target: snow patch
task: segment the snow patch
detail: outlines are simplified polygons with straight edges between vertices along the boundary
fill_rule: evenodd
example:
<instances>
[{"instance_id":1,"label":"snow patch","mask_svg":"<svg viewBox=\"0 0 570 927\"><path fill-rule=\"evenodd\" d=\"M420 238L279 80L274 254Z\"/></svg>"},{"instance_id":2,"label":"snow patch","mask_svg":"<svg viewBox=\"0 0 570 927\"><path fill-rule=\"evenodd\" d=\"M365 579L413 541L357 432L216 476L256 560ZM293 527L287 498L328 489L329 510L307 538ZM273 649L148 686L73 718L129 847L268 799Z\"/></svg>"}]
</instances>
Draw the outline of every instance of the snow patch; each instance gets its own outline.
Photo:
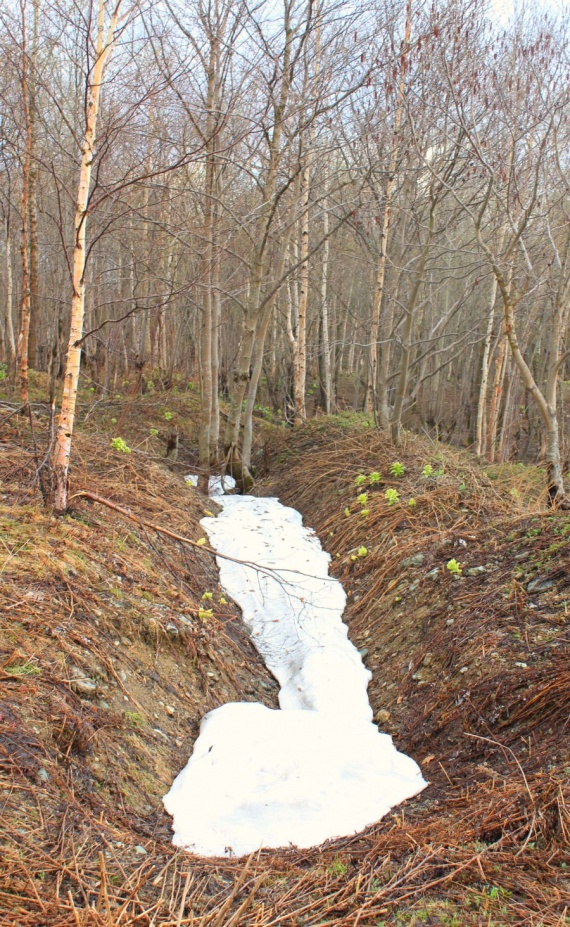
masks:
<instances>
[{"instance_id":1,"label":"snow patch","mask_svg":"<svg viewBox=\"0 0 570 927\"><path fill-rule=\"evenodd\" d=\"M262 847L315 846L330 838L351 834L382 818L393 806L421 791L426 784L416 763L396 750L389 735L377 732L366 692L371 676L348 637L342 614L347 599L340 583L328 575L329 560L313 530L303 527L301 514L271 498L223 495L219 479L211 488L223 509L217 517L201 520L213 548L235 560L218 559L222 587L240 606L256 647L280 685L279 712L257 703L230 703L209 713L203 720L193 754L164 799L165 808L173 817L174 843L203 855L246 854Z\"/></svg>"}]
</instances>

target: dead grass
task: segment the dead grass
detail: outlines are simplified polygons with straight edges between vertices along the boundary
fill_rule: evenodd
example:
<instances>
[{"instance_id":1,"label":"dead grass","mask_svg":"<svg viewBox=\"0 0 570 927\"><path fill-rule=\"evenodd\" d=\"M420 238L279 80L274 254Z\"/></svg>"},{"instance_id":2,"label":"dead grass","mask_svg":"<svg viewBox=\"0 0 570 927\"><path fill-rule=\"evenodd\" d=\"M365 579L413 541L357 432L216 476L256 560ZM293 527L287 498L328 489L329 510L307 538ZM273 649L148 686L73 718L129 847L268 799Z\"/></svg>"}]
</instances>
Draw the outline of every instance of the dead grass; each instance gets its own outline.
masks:
<instances>
[{"instance_id":1,"label":"dead grass","mask_svg":"<svg viewBox=\"0 0 570 927\"><path fill-rule=\"evenodd\" d=\"M506 485L487 477L463 455L413 438L397 452L367 428L317 425L271 439L264 454L282 498L299 507L320 535L348 592L351 634L374 673L370 699L399 745L417 758L431 784L429 789L365 832L310 850L265 851L248 859L206 860L173 850L160 796L188 755L202 713L220 702L243 697L271 701L276 688L249 649L231 606L217 606L213 623L204 627L196 617L201 593L218 589L211 557L79 497L72 517L57 522L38 508L31 456L9 435L2 464L1 557L3 564L0 693L1 842L0 923L5 927L183 927L383 927L477 927L564 927L569 923L568 662L567 656L568 516L544 513L537 498L528 510ZM204 504L174 476L144 457L109 452L107 436L79 440L74 490L89 489L174 532L197 539ZM73 689L72 665L80 667L103 686L94 700ZM380 471L385 482L369 491L366 506L357 501L356 475ZM553 583L540 594L528 590L534 579ZM399 501L389 505L384 494L389 486L398 489ZM403 477L388 476L396 459L406 467ZM463 574L455 579L445 564L457 559ZM432 479L421 475L427 463L444 473Z\"/></svg>"}]
</instances>

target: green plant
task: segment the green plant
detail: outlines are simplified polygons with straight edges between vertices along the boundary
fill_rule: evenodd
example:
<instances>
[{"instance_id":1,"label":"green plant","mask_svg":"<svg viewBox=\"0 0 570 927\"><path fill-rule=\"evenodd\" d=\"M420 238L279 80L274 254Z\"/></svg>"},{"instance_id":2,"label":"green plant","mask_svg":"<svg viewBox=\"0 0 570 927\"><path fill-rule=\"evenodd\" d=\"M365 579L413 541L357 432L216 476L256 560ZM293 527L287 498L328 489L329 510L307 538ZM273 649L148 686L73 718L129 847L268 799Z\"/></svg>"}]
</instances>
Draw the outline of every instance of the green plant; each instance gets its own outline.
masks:
<instances>
[{"instance_id":1,"label":"green plant","mask_svg":"<svg viewBox=\"0 0 570 927\"><path fill-rule=\"evenodd\" d=\"M360 546L357 551L357 553L358 557L362 558L366 557L368 553L368 549L364 546Z\"/></svg>"},{"instance_id":2,"label":"green plant","mask_svg":"<svg viewBox=\"0 0 570 927\"><path fill-rule=\"evenodd\" d=\"M211 592L204 592L201 597L202 600L208 601L213 599L213 593Z\"/></svg>"},{"instance_id":3,"label":"green plant","mask_svg":"<svg viewBox=\"0 0 570 927\"><path fill-rule=\"evenodd\" d=\"M149 434L151 437L155 437L159 435L158 429L154 428L150 428L149 430Z\"/></svg>"},{"instance_id":4,"label":"green plant","mask_svg":"<svg viewBox=\"0 0 570 927\"><path fill-rule=\"evenodd\" d=\"M447 562L446 567L449 572L453 575L457 575L458 576L462 574L462 569L459 563L454 557Z\"/></svg>"},{"instance_id":5,"label":"green plant","mask_svg":"<svg viewBox=\"0 0 570 927\"><path fill-rule=\"evenodd\" d=\"M384 498L385 498L388 505L393 505L399 501L399 494L397 490L393 488L388 488L384 494Z\"/></svg>"},{"instance_id":6,"label":"green plant","mask_svg":"<svg viewBox=\"0 0 570 927\"><path fill-rule=\"evenodd\" d=\"M135 711L131 711L127 710L125 713L125 718L129 723L132 727L137 728L143 727L145 723L143 718L139 712Z\"/></svg>"},{"instance_id":7,"label":"green plant","mask_svg":"<svg viewBox=\"0 0 570 927\"><path fill-rule=\"evenodd\" d=\"M427 464L423 467L422 472L422 476L425 478L429 478L432 476L434 472L433 468L431 464Z\"/></svg>"},{"instance_id":8,"label":"green plant","mask_svg":"<svg viewBox=\"0 0 570 927\"><path fill-rule=\"evenodd\" d=\"M171 421L173 417L173 413L169 411L167 411L164 413L164 417L166 421Z\"/></svg>"},{"instance_id":9,"label":"green plant","mask_svg":"<svg viewBox=\"0 0 570 927\"><path fill-rule=\"evenodd\" d=\"M117 423L117 419L114 417L112 417L111 420L111 424L115 425Z\"/></svg>"},{"instance_id":10,"label":"green plant","mask_svg":"<svg viewBox=\"0 0 570 927\"><path fill-rule=\"evenodd\" d=\"M4 672L13 676L32 676L40 674L41 672L40 668L30 661L27 661L23 664L17 664L6 666L4 668Z\"/></svg>"},{"instance_id":11,"label":"green plant","mask_svg":"<svg viewBox=\"0 0 570 927\"><path fill-rule=\"evenodd\" d=\"M366 517L370 514L370 510L367 508L363 508L361 511L361 515L364 517Z\"/></svg>"},{"instance_id":12,"label":"green plant","mask_svg":"<svg viewBox=\"0 0 570 927\"><path fill-rule=\"evenodd\" d=\"M408 505L411 507L415 507L416 505L416 501L414 498L410 498L408 502Z\"/></svg>"},{"instance_id":13,"label":"green plant","mask_svg":"<svg viewBox=\"0 0 570 927\"><path fill-rule=\"evenodd\" d=\"M357 497L357 501L362 505L366 505L368 501L368 496L367 492L363 492L365 493L360 493Z\"/></svg>"},{"instance_id":14,"label":"green plant","mask_svg":"<svg viewBox=\"0 0 570 927\"><path fill-rule=\"evenodd\" d=\"M344 515L347 517L350 516L351 512L349 507L345 507L344 511Z\"/></svg>"},{"instance_id":15,"label":"green plant","mask_svg":"<svg viewBox=\"0 0 570 927\"><path fill-rule=\"evenodd\" d=\"M372 486L376 485L381 482L381 474L377 471L373 471L369 476L369 482L370 486Z\"/></svg>"},{"instance_id":16,"label":"green plant","mask_svg":"<svg viewBox=\"0 0 570 927\"><path fill-rule=\"evenodd\" d=\"M198 613L198 618L202 621L206 621L213 617L213 609L207 609L199 608Z\"/></svg>"},{"instance_id":17,"label":"green plant","mask_svg":"<svg viewBox=\"0 0 570 927\"><path fill-rule=\"evenodd\" d=\"M347 874L348 866L346 862L336 857L333 861L328 867L328 873L332 876L341 876Z\"/></svg>"},{"instance_id":18,"label":"green plant","mask_svg":"<svg viewBox=\"0 0 570 927\"><path fill-rule=\"evenodd\" d=\"M363 486L366 482L366 478L364 474L358 474L355 478L354 482L357 487Z\"/></svg>"},{"instance_id":19,"label":"green plant","mask_svg":"<svg viewBox=\"0 0 570 927\"><path fill-rule=\"evenodd\" d=\"M116 450L123 453L131 453L131 449L127 445L124 440L120 437L116 437L111 440L111 446Z\"/></svg>"},{"instance_id":20,"label":"green plant","mask_svg":"<svg viewBox=\"0 0 570 927\"><path fill-rule=\"evenodd\" d=\"M405 468L403 464L397 461L390 466L390 472L392 476L397 477L402 477L405 472Z\"/></svg>"}]
</instances>

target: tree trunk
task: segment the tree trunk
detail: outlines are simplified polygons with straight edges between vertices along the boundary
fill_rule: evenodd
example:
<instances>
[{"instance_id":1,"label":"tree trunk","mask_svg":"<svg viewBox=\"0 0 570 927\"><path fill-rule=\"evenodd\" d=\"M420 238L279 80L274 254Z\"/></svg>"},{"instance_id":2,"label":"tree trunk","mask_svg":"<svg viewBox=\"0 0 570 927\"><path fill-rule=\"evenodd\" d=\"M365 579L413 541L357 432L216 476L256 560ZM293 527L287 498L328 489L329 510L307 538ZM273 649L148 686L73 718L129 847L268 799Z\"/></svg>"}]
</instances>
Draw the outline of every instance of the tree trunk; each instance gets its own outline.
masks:
<instances>
[{"instance_id":1,"label":"tree trunk","mask_svg":"<svg viewBox=\"0 0 570 927\"><path fill-rule=\"evenodd\" d=\"M398 89L391 148L384 199L384 203L371 322L368 381L366 411L374 412L383 428L387 426L389 417L387 398L387 383L390 352L388 343L382 351L383 358L381 395L377 396L378 386L379 339L380 320L384 291L389 232L392 212L392 197L395 183L400 147L400 136L405 94L405 83L411 30L412 0L407 0L405 30L400 60ZM393 309L385 327L385 339L390 335L393 322Z\"/></svg>"},{"instance_id":2,"label":"tree trunk","mask_svg":"<svg viewBox=\"0 0 570 927\"><path fill-rule=\"evenodd\" d=\"M62 403L58 418L52 462L53 482L53 509L56 514L64 514L68 506L68 487L70 459L82 349L81 344L85 307L86 227L90 185L101 90L105 65L112 49L121 0L117 3L105 36L105 9L104 0L99 0L96 48L96 54L86 94L86 121L82 152L74 225L74 242L72 264L72 284L73 290L70 319L70 329L66 359Z\"/></svg>"},{"instance_id":3,"label":"tree trunk","mask_svg":"<svg viewBox=\"0 0 570 927\"><path fill-rule=\"evenodd\" d=\"M309 278L309 205L311 153L309 149L305 155L305 162L302 170L300 194L301 209L300 226L300 262L299 277L300 281L294 356L294 425L302 425L307 418L306 407L306 380L307 368L306 345L307 317Z\"/></svg>"},{"instance_id":4,"label":"tree trunk","mask_svg":"<svg viewBox=\"0 0 570 927\"><path fill-rule=\"evenodd\" d=\"M33 0L34 17L32 46L30 60L29 87L29 126L30 144L29 189L28 205L29 215L29 252L30 286L30 321L28 345L28 354L29 364L33 367L37 366L37 353L38 329L40 318L39 293L39 278L37 196L36 192L37 184L36 128L37 106L37 66L39 39L39 0Z\"/></svg>"},{"instance_id":5,"label":"tree trunk","mask_svg":"<svg viewBox=\"0 0 570 927\"><path fill-rule=\"evenodd\" d=\"M16 356L16 345L13 318L13 285L12 262L12 249L9 218L6 218L5 227L6 270L6 337L8 352L8 362L9 368L13 373L13 368Z\"/></svg>"},{"instance_id":6,"label":"tree trunk","mask_svg":"<svg viewBox=\"0 0 570 927\"><path fill-rule=\"evenodd\" d=\"M497 282L495 277L493 276L489 306L489 312L483 350L483 355L481 363L481 378L479 390L477 410L475 453L479 458L483 455L485 430L490 361L490 354L497 289Z\"/></svg>"}]
</instances>

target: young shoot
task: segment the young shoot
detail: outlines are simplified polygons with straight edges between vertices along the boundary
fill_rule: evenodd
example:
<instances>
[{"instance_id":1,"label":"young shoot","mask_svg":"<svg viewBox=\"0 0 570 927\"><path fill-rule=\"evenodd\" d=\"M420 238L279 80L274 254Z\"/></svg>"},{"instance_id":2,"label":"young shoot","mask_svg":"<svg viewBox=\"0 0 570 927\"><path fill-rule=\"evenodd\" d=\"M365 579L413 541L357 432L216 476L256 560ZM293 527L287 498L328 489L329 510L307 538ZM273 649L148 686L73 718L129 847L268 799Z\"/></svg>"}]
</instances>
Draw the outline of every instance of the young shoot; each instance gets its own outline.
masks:
<instances>
[{"instance_id":1,"label":"young shoot","mask_svg":"<svg viewBox=\"0 0 570 927\"><path fill-rule=\"evenodd\" d=\"M393 488L388 488L384 494L384 498L385 498L388 505L393 505L399 501L399 494L397 490Z\"/></svg>"},{"instance_id":2,"label":"young shoot","mask_svg":"<svg viewBox=\"0 0 570 927\"><path fill-rule=\"evenodd\" d=\"M127 445L125 441L120 437L116 437L111 440L111 445L114 449L118 451L126 454L131 453L131 449Z\"/></svg>"},{"instance_id":3,"label":"young shoot","mask_svg":"<svg viewBox=\"0 0 570 927\"><path fill-rule=\"evenodd\" d=\"M452 575L459 576L462 574L462 569L460 564L454 557L447 562L446 567L447 569Z\"/></svg>"}]
</instances>

